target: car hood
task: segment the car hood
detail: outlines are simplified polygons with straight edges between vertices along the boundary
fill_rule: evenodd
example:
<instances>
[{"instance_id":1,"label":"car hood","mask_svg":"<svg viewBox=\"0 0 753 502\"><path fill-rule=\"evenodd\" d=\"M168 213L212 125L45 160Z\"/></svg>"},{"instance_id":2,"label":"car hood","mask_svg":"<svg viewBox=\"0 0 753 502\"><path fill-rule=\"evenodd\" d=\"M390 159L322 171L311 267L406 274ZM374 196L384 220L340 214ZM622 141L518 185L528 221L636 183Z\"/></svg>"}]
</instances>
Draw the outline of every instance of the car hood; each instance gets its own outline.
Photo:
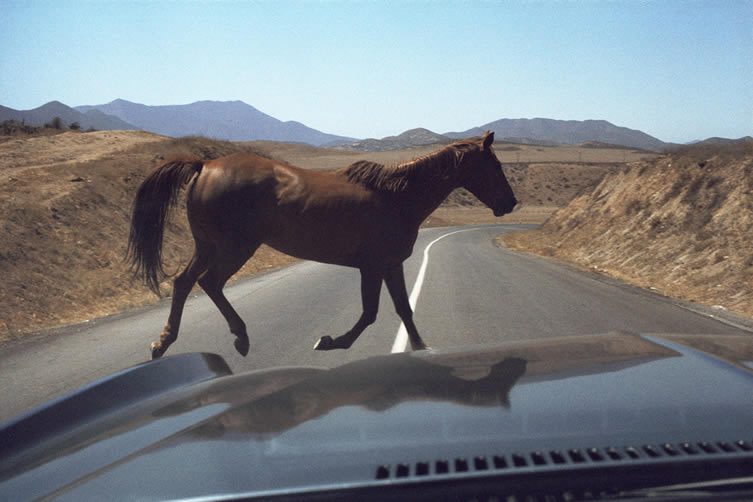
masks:
<instances>
[{"instance_id":1,"label":"car hood","mask_svg":"<svg viewBox=\"0 0 753 502\"><path fill-rule=\"evenodd\" d=\"M218 356L202 354L179 355L141 365L7 424L0 432L0 499L49 497L66 499L105 498L116 492L142 499L161 499L286 493L353 484L389 482L446 470L460 472L511 466L530 467L557 461L556 452L580 451L588 463L590 447L608 455L609 448L635 449L644 457L656 446L661 456L683 445L726 444L753 438L753 338L745 336L644 335L612 333L529 342L516 342L464 350L417 352L374 357L331 369L295 367L232 375ZM176 379L162 388L144 390L148 370L150 383L156 378Z\"/></svg>"}]
</instances>

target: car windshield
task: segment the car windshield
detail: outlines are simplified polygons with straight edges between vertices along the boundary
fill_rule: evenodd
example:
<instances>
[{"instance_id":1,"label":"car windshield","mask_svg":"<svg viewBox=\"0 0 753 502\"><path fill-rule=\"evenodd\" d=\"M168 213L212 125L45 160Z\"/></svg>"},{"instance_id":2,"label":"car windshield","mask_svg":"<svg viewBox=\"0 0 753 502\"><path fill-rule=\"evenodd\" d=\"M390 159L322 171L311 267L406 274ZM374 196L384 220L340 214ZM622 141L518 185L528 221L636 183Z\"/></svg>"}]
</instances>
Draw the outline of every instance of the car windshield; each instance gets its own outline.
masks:
<instances>
[{"instance_id":1,"label":"car windshield","mask_svg":"<svg viewBox=\"0 0 753 502\"><path fill-rule=\"evenodd\" d=\"M134 365L194 353L218 354L233 374L294 367L298 374L258 385L280 391L270 409L245 408L224 418L242 430L263 436L281 431L308 445L294 427L306 422L312 428L336 410L360 416L354 409L386 410L417 428L409 404L423 399L470 407L494 405L477 412L517 433L562 419L553 399L573 393L567 401L600 431L622 437L659 416L666 424L711 424L702 405L734 406L717 392L720 386L744 392L749 382L694 373L673 358L689 348L748 376L753 369L753 31L753 2L674 1L596 1L174 2L147 2L3 2L0 17L0 423ZM433 384L396 390L371 381L387 368L396 382L412 371ZM643 399L638 388L665 402L648 418L620 403ZM351 369L399 352L417 367L387 362L363 373ZM333 383L327 398L321 396L327 378L316 371L340 369L351 381ZM275 431L247 425L262 415L281 428ZM442 418L446 428L450 418L476 424L466 409ZM196 406L219 402L206 393L191 397ZM523 383L540 384L535 391L515 394ZM295 408L290 416L278 415L280 402ZM626 375L637 376L633 387L619 387ZM589 375L603 371L613 372L593 384ZM476 354L460 364L463 350Z\"/></svg>"}]
</instances>

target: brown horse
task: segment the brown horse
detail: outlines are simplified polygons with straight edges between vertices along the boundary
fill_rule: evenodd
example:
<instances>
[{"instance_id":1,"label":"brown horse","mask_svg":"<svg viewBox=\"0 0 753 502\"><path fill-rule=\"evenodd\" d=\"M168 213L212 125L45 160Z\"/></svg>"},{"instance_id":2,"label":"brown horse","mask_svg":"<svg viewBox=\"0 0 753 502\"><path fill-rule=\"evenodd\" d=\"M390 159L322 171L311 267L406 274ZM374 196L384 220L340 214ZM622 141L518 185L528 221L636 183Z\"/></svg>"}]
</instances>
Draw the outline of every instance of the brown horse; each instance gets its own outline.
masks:
<instances>
[{"instance_id":1,"label":"brown horse","mask_svg":"<svg viewBox=\"0 0 753 502\"><path fill-rule=\"evenodd\" d=\"M250 154L236 154L210 161L173 161L165 163L147 176L139 188L133 207L128 249L128 258L135 272L154 291L159 294L159 283L167 276L162 267L161 253L164 224L182 186L187 183L187 213L195 244L194 254L185 269L175 277L169 318L159 340L151 344L152 358L159 358L177 338L183 308L189 292L197 281L221 312L236 338L235 347L244 356L248 353L249 343L245 324L222 293L225 283L254 253L262 243L287 254L304 259L359 268L361 274L362 314L350 331L336 338L324 336L314 345L317 350L347 349L376 318L382 281L386 284L397 312L406 327L412 350L426 349L412 320L412 312L406 290L402 264L411 254L421 224L455 188L465 187L500 216L511 211L517 202L492 148L493 132L487 132L484 137L457 142L424 157L392 167L361 161L336 171L311 171Z\"/></svg>"}]
</instances>

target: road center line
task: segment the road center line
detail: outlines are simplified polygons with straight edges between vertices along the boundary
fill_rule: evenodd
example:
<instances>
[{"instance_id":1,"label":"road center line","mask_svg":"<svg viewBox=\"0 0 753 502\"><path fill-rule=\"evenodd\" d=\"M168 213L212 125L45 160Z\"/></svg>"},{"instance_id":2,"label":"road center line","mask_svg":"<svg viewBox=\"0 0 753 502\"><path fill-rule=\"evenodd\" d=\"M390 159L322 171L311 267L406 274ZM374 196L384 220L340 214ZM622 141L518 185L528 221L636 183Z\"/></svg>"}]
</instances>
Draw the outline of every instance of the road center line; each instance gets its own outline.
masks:
<instances>
[{"instance_id":1,"label":"road center line","mask_svg":"<svg viewBox=\"0 0 753 502\"><path fill-rule=\"evenodd\" d=\"M470 228L453 231L442 235L431 242L426 246L423 252L423 260L417 277L409 297L409 302L412 310L415 313L416 306L421 290L429 260L429 251L434 244L444 238L458 233L479 230L476 228ZM404 352L408 343L408 336L404 323L401 323L391 350L391 353Z\"/></svg>"}]
</instances>

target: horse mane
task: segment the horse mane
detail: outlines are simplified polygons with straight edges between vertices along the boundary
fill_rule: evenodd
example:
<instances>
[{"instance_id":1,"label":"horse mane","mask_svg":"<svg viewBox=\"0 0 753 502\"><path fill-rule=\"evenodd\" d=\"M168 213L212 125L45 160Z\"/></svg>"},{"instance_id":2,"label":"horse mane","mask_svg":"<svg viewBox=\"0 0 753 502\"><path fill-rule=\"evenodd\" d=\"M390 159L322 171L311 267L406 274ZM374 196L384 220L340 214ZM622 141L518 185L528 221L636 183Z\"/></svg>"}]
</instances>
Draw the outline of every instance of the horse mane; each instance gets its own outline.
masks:
<instances>
[{"instance_id":1,"label":"horse mane","mask_svg":"<svg viewBox=\"0 0 753 502\"><path fill-rule=\"evenodd\" d=\"M401 192L418 180L429 181L436 179L447 179L455 172L462 159L464 154L473 148L478 148L478 144L470 140L453 143L440 150L397 165L389 166L370 161L361 160L337 171L346 176L348 181L355 184L360 184L370 189L394 192Z\"/></svg>"}]
</instances>

